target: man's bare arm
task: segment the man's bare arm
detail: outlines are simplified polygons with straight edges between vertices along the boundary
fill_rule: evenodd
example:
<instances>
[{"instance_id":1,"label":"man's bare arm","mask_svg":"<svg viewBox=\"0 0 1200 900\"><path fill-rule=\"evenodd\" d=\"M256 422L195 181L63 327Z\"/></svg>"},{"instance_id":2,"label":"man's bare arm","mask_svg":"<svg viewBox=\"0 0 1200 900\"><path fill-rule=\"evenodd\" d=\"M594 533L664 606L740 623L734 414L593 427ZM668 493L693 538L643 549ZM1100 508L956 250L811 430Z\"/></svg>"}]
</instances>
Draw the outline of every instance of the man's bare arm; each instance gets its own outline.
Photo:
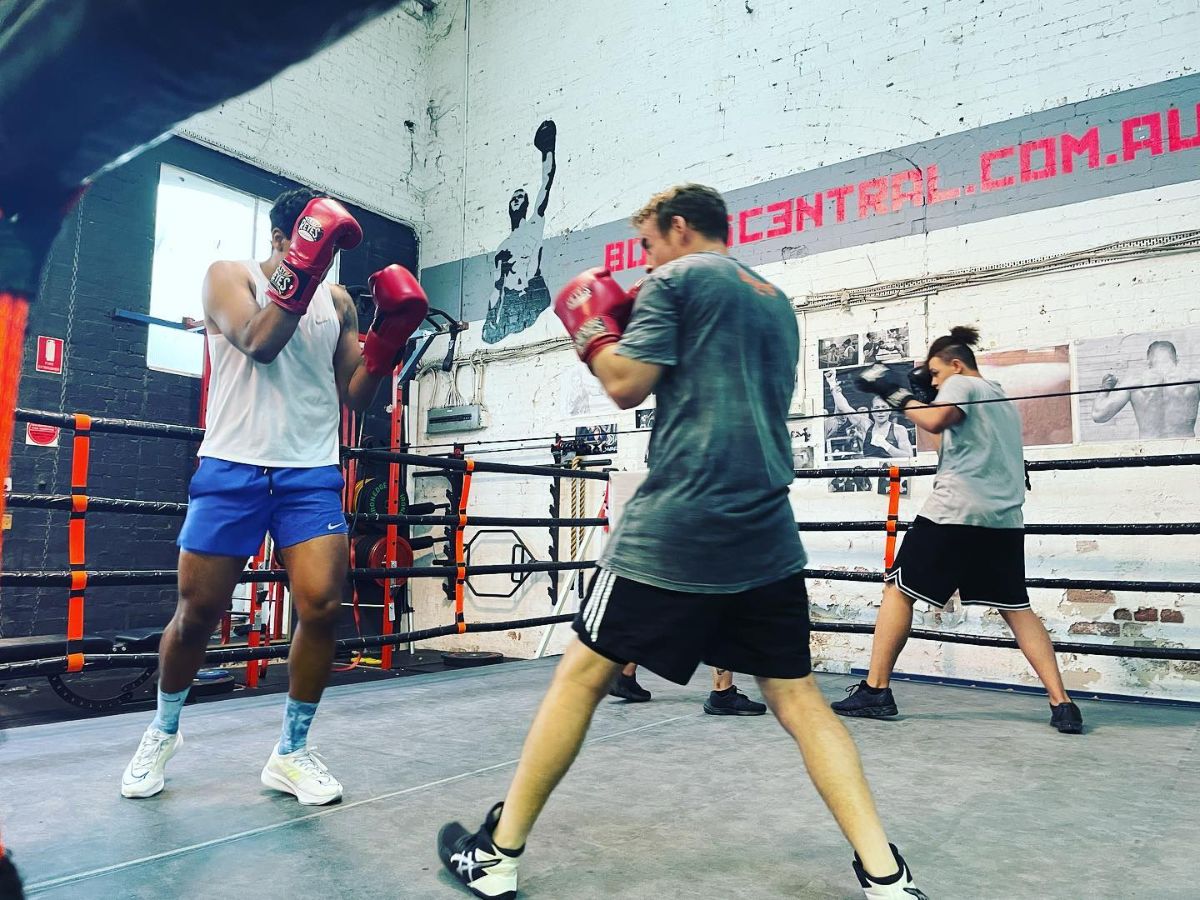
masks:
<instances>
[{"instance_id":1,"label":"man's bare arm","mask_svg":"<svg viewBox=\"0 0 1200 900\"><path fill-rule=\"evenodd\" d=\"M359 339L359 322L355 303L343 286L337 285L331 287L335 306L339 313L341 325L341 331L334 357L334 368L341 402L354 411L361 412L367 409L385 378L373 375L366 370Z\"/></svg>"},{"instance_id":2,"label":"man's bare arm","mask_svg":"<svg viewBox=\"0 0 1200 900\"><path fill-rule=\"evenodd\" d=\"M850 405L832 370L826 370L825 379L830 391L834 406L834 411L844 415L852 426L865 437L870 425L869 415L859 411Z\"/></svg>"},{"instance_id":3,"label":"man's bare arm","mask_svg":"<svg viewBox=\"0 0 1200 900\"><path fill-rule=\"evenodd\" d=\"M237 349L258 363L270 364L295 333L302 317L286 311L275 303L268 303L261 308L258 304L252 279L241 264L228 261L212 263L207 272L202 291L203 304L208 332L221 334Z\"/></svg>"},{"instance_id":4,"label":"man's bare arm","mask_svg":"<svg viewBox=\"0 0 1200 900\"><path fill-rule=\"evenodd\" d=\"M611 399L622 409L634 408L644 401L655 388L664 370L664 366L631 359L615 352L615 344L600 350L592 360L591 369Z\"/></svg>"},{"instance_id":5,"label":"man's bare arm","mask_svg":"<svg viewBox=\"0 0 1200 900\"><path fill-rule=\"evenodd\" d=\"M1092 421L1098 425L1102 425L1122 410L1132 397L1128 389L1123 388L1119 390L1110 390L1104 394L1097 394L1092 396ZM1101 386L1109 386L1107 381Z\"/></svg>"},{"instance_id":6,"label":"man's bare arm","mask_svg":"<svg viewBox=\"0 0 1200 900\"><path fill-rule=\"evenodd\" d=\"M552 121L547 120L540 125L535 135L534 142L536 146L542 154L543 169L541 185L536 200L535 212L538 217L544 219L548 202L549 195L554 179L556 171L556 127Z\"/></svg>"}]
</instances>

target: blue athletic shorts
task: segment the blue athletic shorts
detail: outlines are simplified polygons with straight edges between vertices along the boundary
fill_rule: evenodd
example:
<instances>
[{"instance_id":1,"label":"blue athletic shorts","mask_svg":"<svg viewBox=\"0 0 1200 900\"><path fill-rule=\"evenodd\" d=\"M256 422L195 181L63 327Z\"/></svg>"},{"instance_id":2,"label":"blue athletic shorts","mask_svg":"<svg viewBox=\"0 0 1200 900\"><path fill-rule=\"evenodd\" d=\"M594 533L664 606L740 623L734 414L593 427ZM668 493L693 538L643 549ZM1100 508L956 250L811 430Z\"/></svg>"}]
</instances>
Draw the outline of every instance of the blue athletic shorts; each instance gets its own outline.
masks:
<instances>
[{"instance_id":1,"label":"blue athletic shorts","mask_svg":"<svg viewBox=\"0 0 1200 900\"><path fill-rule=\"evenodd\" d=\"M266 533L270 533L278 547L289 547L322 535L349 533L341 499L344 481L340 468L334 465L309 468L271 468L202 457L189 485L189 506L177 543L185 551L214 555L248 557L257 553Z\"/></svg>"}]
</instances>

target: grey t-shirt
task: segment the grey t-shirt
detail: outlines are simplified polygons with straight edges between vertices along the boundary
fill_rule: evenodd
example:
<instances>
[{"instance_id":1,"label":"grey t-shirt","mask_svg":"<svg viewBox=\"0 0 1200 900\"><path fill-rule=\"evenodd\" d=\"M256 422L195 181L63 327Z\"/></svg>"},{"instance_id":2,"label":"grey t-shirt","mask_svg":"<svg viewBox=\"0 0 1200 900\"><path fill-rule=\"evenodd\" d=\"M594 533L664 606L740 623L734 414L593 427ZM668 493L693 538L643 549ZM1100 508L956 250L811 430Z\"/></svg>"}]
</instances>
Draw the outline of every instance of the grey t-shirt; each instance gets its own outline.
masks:
<instances>
[{"instance_id":1,"label":"grey t-shirt","mask_svg":"<svg viewBox=\"0 0 1200 900\"><path fill-rule=\"evenodd\" d=\"M942 384L935 399L938 404L958 404L965 417L942 432L942 441L932 495L919 514L939 524L956 524L998 528L1023 528L1022 506L1025 498L1022 427L1018 412L1011 401L970 405L970 401L991 400L1005 397L1000 385L979 377L953 375Z\"/></svg>"},{"instance_id":2,"label":"grey t-shirt","mask_svg":"<svg viewBox=\"0 0 1200 900\"><path fill-rule=\"evenodd\" d=\"M735 593L783 579L803 568L806 559L787 494L793 474L787 415L795 384L800 329L788 298L777 288L725 254L706 252L684 256L653 271L640 290L630 324L615 351L623 356L666 367L655 389L657 406L650 440L647 477L627 505L599 564L620 576L664 589L697 593Z\"/></svg>"}]
</instances>

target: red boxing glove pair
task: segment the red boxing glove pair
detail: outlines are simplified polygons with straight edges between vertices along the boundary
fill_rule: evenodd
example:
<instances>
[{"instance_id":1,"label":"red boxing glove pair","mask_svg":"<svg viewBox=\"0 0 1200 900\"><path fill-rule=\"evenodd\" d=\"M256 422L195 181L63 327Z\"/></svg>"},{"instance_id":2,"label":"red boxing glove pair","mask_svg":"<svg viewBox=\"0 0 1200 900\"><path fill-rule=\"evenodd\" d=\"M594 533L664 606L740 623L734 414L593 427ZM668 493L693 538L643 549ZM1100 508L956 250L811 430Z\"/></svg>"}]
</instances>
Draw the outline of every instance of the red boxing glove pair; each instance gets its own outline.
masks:
<instances>
[{"instance_id":1,"label":"red boxing glove pair","mask_svg":"<svg viewBox=\"0 0 1200 900\"><path fill-rule=\"evenodd\" d=\"M271 300L290 313L304 315L319 285L327 274L337 251L354 249L364 237L361 227L345 208L335 200L321 197L310 200L294 226L289 250L269 280L268 294ZM372 274L368 282L376 305L376 314L366 336L363 351L366 369L380 378L390 373L400 361L408 339L428 314L428 300L423 290L411 273L397 263Z\"/></svg>"},{"instance_id":2,"label":"red boxing glove pair","mask_svg":"<svg viewBox=\"0 0 1200 900\"><path fill-rule=\"evenodd\" d=\"M628 292L618 284L607 269L595 268L586 271L572 280L555 298L554 310L566 328L582 361L589 365L601 349L619 341L629 321L636 296L645 279L641 279Z\"/></svg>"}]
</instances>

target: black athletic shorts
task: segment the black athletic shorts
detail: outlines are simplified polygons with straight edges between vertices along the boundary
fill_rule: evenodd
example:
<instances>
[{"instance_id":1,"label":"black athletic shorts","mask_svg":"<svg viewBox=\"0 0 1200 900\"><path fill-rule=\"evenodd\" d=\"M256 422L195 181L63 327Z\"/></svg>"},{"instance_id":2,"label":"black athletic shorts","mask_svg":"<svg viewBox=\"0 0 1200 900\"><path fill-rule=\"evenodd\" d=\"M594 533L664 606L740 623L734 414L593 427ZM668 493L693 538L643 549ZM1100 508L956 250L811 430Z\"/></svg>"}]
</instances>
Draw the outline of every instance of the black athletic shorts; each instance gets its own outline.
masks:
<instances>
[{"instance_id":1,"label":"black athletic shorts","mask_svg":"<svg viewBox=\"0 0 1200 900\"><path fill-rule=\"evenodd\" d=\"M572 626L585 645L616 663L636 663L675 683L686 685L700 663L748 675L775 678L801 678L811 673L809 608L803 575L795 574L777 582L736 594L711 594L671 591L633 581L601 569L594 575L585 600Z\"/></svg>"},{"instance_id":2,"label":"black athletic shorts","mask_svg":"<svg viewBox=\"0 0 1200 900\"><path fill-rule=\"evenodd\" d=\"M957 589L962 604L988 606L1004 610L1028 609L1030 604L1025 584L1024 530L935 523L919 515L905 534L895 561L884 577L911 598L928 602L939 608L943 607Z\"/></svg>"}]
</instances>

